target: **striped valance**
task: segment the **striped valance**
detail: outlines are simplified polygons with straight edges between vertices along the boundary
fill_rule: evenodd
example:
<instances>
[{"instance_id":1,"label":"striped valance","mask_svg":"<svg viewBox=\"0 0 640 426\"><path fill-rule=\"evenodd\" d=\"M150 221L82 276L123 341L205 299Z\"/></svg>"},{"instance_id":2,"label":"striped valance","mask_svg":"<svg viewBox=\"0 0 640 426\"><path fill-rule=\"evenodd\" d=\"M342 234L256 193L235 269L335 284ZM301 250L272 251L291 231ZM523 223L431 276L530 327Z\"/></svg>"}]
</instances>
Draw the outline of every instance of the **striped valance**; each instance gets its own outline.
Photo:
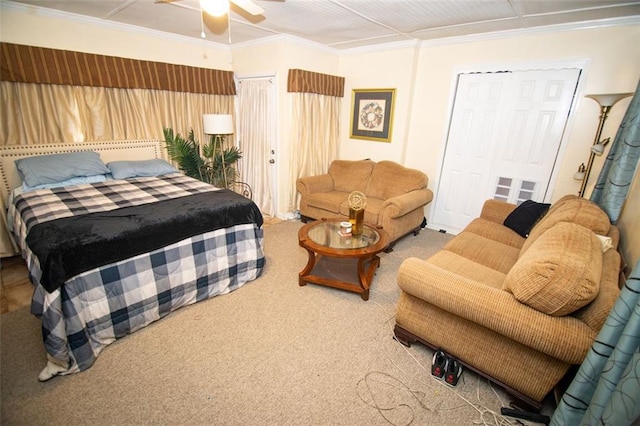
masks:
<instances>
[{"instance_id":1,"label":"striped valance","mask_svg":"<svg viewBox=\"0 0 640 426\"><path fill-rule=\"evenodd\" d=\"M6 43L0 43L0 80L24 83L52 84L120 88L136 88L165 90L179 92L200 93L222 95L235 95L236 91L232 71L226 71L101 55Z\"/></svg>"},{"instance_id":2,"label":"striped valance","mask_svg":"<svg viewBox=\"0 0 640 426\"><path fill-rule=\"evenodd\" d=\"M344 89L345 77L335 76L319 73L298 69L289 69L287 92L297 92L316 93L331 96L340 97L344 97Z\"/></svg>"}]
</instances>

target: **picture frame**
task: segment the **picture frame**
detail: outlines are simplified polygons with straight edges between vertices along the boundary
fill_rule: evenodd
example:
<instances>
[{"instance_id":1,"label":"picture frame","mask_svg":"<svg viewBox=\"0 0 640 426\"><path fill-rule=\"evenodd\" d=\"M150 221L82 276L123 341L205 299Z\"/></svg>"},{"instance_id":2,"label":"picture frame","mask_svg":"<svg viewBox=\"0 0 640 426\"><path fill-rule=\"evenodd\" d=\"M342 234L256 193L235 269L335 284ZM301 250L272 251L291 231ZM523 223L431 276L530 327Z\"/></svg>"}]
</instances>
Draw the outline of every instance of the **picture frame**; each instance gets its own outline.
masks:
<instances>
[{"instance_id":1,"label":"picture frame","mask_svg":"<svg viewBox=\"0 0 640 426\"><path fill-rule=\"evenodd\" d=\"M386 89L352 89L352 116L350 128L350 138L378 141L381 142L389 142L391 138L392 130L395 95L395 88L388 88Z\"/></svg>"}]
</instances>

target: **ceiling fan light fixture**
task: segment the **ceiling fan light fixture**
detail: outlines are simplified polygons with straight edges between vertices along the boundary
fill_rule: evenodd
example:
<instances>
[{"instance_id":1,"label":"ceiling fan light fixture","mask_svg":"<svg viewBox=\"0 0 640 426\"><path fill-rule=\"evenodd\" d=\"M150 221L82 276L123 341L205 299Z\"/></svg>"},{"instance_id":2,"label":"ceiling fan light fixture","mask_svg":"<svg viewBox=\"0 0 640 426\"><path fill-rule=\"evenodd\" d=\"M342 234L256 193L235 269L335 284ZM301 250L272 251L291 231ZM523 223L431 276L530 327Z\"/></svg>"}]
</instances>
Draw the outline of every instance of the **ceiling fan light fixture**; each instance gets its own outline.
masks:
<instances>
[{"instance_id":1,"label":"ceiling fan light fixture","mask_svg":"<svg viewBox=\"0 0 640 426\"><path fill-rule=\"evenodd\" d=\"M215 17L220 17L228 13L229 9L229 0L200 0L200 5L202 10L206 12L206 13Z\"/></svg>"}]
</instances>

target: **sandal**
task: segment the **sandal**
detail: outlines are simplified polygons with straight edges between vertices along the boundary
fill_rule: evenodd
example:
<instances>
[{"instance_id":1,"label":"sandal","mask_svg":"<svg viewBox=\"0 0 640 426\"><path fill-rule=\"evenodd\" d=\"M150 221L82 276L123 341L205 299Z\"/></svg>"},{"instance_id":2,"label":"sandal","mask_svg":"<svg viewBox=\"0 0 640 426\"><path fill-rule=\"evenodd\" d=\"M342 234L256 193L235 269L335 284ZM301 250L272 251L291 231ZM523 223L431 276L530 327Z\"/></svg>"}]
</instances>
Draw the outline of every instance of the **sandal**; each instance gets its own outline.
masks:
<instances>
[{"instance_id":1,"label":"sandal","mask_svg":"<svg viewBox=\"0 0 640 426\"><path fill-rule=\"evenodd\" d=\"M462 374L462 367L456 359L452 357L448 357L446 366L445 379L446 383L452 386L456 386Z\"/></svg>"},{"instance_id":2,"label":"sandal","mask_svg":"<svg viewBox=\"0 0 640 426\"><path fill-rule=\"evenodd\" d=\"M444 377L447 366L447 362L448 360L446 354L441 350L437 350L433 356L431 370L431 374L436 377L440 379Z\"/></svg>"}]
</instances>

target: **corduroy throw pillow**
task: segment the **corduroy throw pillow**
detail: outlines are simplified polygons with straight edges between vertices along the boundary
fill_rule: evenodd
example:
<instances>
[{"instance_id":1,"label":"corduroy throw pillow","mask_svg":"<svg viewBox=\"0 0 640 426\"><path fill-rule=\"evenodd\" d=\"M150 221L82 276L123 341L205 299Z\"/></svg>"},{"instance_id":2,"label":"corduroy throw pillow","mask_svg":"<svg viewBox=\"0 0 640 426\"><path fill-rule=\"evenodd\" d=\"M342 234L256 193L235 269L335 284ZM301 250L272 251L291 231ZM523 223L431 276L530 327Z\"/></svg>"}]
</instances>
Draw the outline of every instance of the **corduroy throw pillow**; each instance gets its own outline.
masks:
<instances>
[{"instance_id":1,"label":"corduroy throw pillow","mask_svg":"<svg viewBox=\"0 0 640 426\"><path fill-rule=\"evenodd\" d=\"M364 192L367 187L373 168L376 163L370 160L361 160L357 161L343 160L336 160L331 163L328 173L334 181L334 190L344 192L359 191Z\"/></svg>"},{"instance_id":2,"label":"corduroy throw pillow","mask_svg":"<svg viewBox=\"0 0 640 426\"><path fill-rule=\"evenodd\" d=\"M576 197L577 198L568 198L561 202L559 206L552 205L548 212L533 228L529 233L528 237L523 244L520 255L521 257L536 240L540 236L558 223L563 222L568 222L579 225L589 229L595 233L601 235L607 235L610 228L610 220L606 213L595 203L585 199Z\"/></svg>"},{"instance_id":3,"label":"corduroy throw pillow","mask_svg":"<svg viewBox=\"0 0 640 426\"><path fill-rule=\"evenodd\" d=\"M598 294L602 271L602 255L599 240L591 230L573 223L561 222L544 232L519 259L507 274L502 289L512 293L517 300L537 310L552 316L565 316L589 304Z\"/></svg>"}]
</instances>

